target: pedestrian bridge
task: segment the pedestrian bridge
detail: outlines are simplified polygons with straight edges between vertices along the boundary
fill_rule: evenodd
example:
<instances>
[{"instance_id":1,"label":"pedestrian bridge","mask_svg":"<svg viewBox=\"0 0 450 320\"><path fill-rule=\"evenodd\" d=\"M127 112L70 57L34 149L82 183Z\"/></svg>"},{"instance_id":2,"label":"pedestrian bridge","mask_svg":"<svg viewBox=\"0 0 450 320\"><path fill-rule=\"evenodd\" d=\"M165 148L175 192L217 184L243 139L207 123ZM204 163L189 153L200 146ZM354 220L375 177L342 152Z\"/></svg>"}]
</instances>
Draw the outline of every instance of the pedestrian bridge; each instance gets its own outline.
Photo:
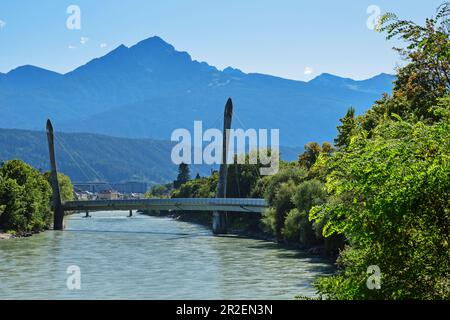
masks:
<instances>
[{"instance_id":1,"label":"pedestrian bridge","mask_svg":"<svg viewBox=\"0 0 450 320\"><path fill-rule=\"evenodd\" d=\"M166 210L189 211L219 211L232 212L255 213L261 213L267 207L267 203L265 199L249 198L172 198L170 199L153 198L149 199L109 200L97 200L69 201L62 203L63 211L86 211L84 212L106 210L110 211L115 210Z\"/></svg>"},{"instance_id":2,"label":"pedestrian bridge","mask_svg":"<svg viewBox=\"0 0 450 320\"><path fill-rule=\"evenodd\" d=\"M89 211L114 210L129 210L132 217L132 210L168 210L191 211L212 211L212 227L214 234L225 234L227 231L227 216L226 212L237 212L259 214L268 206L264 199L235 198L226 198L226 194L228 163L223 159L227 159L229 140L227 132L231 127L233 108L232 100L229 98L226 103L224 113L224 124L222 134L223 135L221 161L219 169L219 174L217 187L216 198L195 198L149 199L115 200L100 200L72 201L62 202L60 192L57 172L56 159L54 147L54 130L50 120L48 118L46 127L51 171L50 177L53 195L53 201L54 221L53 226L54 230L64 230L64 211L84 211L88 217Z\"/></svg>"}]
</instances>

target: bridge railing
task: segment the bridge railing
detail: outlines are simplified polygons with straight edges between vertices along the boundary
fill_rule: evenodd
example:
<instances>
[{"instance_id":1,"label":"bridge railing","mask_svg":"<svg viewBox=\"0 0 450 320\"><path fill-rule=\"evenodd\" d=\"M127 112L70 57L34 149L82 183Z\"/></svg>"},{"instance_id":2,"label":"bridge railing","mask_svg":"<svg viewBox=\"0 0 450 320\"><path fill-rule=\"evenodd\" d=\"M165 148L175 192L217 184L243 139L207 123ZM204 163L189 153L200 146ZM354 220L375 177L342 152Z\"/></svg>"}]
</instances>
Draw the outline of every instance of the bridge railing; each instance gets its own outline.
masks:
<instances>
[{"instance_id":1,"label":"bridge railing","mask_svg":"<svg viewBox=\"0 0 450 320\"><path fill-rule=\"evenodd\" d=\"M130 199L108 200L84 200L68 201L63 203L63 207L65 211L88 211L111 210L164 210L208 211L215 211L246 212L261 213L267 207L267 203L265 199L249 198L174 198L170 199L154 198L149 199Z\"/></svg>"}]
</instances>

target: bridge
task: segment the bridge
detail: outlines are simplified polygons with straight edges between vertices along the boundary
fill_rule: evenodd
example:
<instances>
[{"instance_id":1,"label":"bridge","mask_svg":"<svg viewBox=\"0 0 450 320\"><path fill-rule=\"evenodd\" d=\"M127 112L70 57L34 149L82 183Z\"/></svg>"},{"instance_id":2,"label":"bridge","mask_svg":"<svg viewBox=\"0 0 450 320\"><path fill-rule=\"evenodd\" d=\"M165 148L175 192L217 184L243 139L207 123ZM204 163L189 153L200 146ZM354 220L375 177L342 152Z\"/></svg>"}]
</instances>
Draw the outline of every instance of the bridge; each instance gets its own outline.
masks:
<instances>
[{"instance_id":1,"label":"bridge","mask_svg":"<svg viewBox=\"0 0 450 320\"><path fill-rule=\"evenodd\" d=\"M232 100L229 98L225 106L224 117L222 155L222 161L220 165L217 193L215 198L182 198L162 199L158 198L146 199L118 200L93 200L73 201L61 202L54 146L54 131L50 120L47 120L47 133L49 152L51 171L50 177L53 195L52 207L54 212L54 230L64 230L64 212L69 211L83 211L87 213L90 211L109 210L129 210L132 216L132 210L168 210L191 211L213 211L213 223L212 228L214 234L225 234L227 231L227 212L236 212L256 214L260 214L267 206L265 199L233 198L226 198L226 187L228 166L226 162L229 143L229 135L226 134L231 127L232 110L233 110Z\"/></svg>"},{"instance_id":2,"label":"bridge","mask_svg":"<svg viewBox=\"0 0 450 320\"><path fill-rule=\"evenodd\" d=\"M95 200L73 201L69 201L62 203L63 211L95 211L106 210L110 211L117 210L162 210L201 211L221 211L232 212L255 213L261 213L267 205L265 199L241 198L174 198L170 199L154 198L149 199L112 200Z\"/></svg>"}]
</instances>

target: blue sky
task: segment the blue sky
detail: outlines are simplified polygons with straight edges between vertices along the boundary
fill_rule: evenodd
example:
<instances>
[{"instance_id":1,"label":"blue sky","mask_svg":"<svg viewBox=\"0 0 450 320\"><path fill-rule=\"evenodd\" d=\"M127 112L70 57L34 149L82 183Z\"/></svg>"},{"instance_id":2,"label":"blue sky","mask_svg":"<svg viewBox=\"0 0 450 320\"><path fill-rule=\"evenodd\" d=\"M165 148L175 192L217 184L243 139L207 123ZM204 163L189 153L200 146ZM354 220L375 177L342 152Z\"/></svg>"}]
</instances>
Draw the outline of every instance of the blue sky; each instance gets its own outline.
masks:
<instances>
[{"instance_id":1,"label":"blue sky","mask_svg":"<svg viewBox=\"0 0 450 320\"><path fill-rule=\"evenodd\" d=\"M324 72L357 79L364 79L382 72L391 73L400 60L391 48L395 43L386 41L384 36L369 29L366 24L370 15L366 9L371 5L377 5L382 13L388 11L397 13L401 17L421 22L434 13L441 0L414 1L346 0L337 1L267 0L107 0L41 0L37 1L15 0L1 0L0 5L0 72L6 72L20 65L31 64L64 73L108 52L123 43L128 46L156 34L173 45L178 50L189 52L194 59L207 62L221 69L231 65L246 72L261 72L291 79L308 80ZM67 7L73 4L81 8L81 30L70 30L66 27Z\"/></svg>"}]
</instances>

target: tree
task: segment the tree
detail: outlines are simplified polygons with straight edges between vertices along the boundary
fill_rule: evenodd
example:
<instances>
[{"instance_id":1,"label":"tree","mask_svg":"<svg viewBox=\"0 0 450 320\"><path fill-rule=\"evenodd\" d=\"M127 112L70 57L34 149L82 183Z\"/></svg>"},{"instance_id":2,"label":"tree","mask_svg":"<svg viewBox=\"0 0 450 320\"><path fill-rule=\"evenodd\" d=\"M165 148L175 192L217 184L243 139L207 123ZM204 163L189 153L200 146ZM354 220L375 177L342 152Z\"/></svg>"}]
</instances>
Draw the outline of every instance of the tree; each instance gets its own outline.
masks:
<instances>
[{"instance_id":1,"label":"tree","mask_svg":"<svg viewBox=\"0 0 450 320\"><path fill-rule=\"evenodd\" d=\"M155 185L151 187L150 191L145 194L145 197L148 198L152 198L156 197L158 198L166 196L168 196L170 191L167 185Z\"/></svg>"},{"instance_id":2,"label":"tree","mask_svg":"<svg viewBox=\"0 0 450 320\"><path fill-rule=\"evenodd\" d=\"M271 204L269 209L263 213L263 222L266 226L267 230L276 236L279 242L283 240L283 236L282 232L285 221L287 215L294 207L292 200L292 198L295 189L295 185L292 180L279 184L276 190L277 190L272 199Z\"/></svg>"},{"instance_id":3,"label":"tree","mask_svg":"<svg viewBox=\"0 0 450 320\"><path fill-rule=\"evenodd\" d=\"M309 217L317 222L324 222L324 236L344 233L349 245L342 253L338 261L341 268L337 275L319 280L317 287L319 292L328 298L337 299L449 299L450 259L450 178L450 125L447 119L429 126L423 122L409 123L397 119L387 120L377 126L373 138L368 140L364 135L355 136L345 152L337 152L330 163L332 171L325 186L334 200L313 208ZM366 270L371 265L378 265L382 273L381 290L370 290L366 285L367 275Z\"/></svg>"},{"instance_id":4,"label":"tree","mask_svg":"<svg viewBox=\"0 0 450 320\"><path fill-rule=\"evenodd\" d=\"M335 275L318 279L315 285L321 297L332 299L450 299L450 236L450 144L450 84L449 80L450 60L449 25L450 5L446 3L439 7L435 17L427 19L424 27L409 21L399 20L393 13L383 16L380 30L388 33L388 39L398 36L406 42L406 48L397 50L408 60L408 64L397 70L397 77L391 97L387 94L362 116L356 118L356 124L342 148L329 157L319 158L321 172L326 172L327 202L312 208L309 217L322 226L323 236L328 237L338 234L346 238L347 247L340 253L337 261L339 269ZM368 285L370 265L378 267L381 272L381 287L377 290L371 290Z\"/></svg>"},{"instance_id":5,"label":"tree","mask_svg":"<svg viewBox=\"0 0 450 320\"><path fill-rule=\"evenodd\" d=\"M341 125L337 126L338 134L334 141L335 146L339 147L340 148L344 148L348 146L350 142L350 139L355 128L356 123L355 122L355 110L352 106L347 111L346 115L342 118L340 119Z\"/></svg>"},{"instance_id":6,"label":"tree","mask_svg":"<svg viewBox=\"0 0 450 320\"><path fill-rule=\"evenodd\" d=\"M252 191L260 177L260 169L262 166L257 156L257 163L253 164L250 163L250 155L246 153L244 163L238 164L237 161L237 156L235 156L235 162L229 165L227 177L227 197L245 198L250 196Z\"/></svg>"},{"instance_id":7,"label":"tree","mask_svg":"<svg viewBox=\"0 0 450 320\"><path fill-rule=\"evenodd\" d=\"M262 192L269 205L269 209L263 213L262 221L267 231L277 236L279 240L283 240L282 230L284 226L286 217L289 211L293 209L294 205L292 200L295 190L295 186L299 184L306 179L308 173L305 168L298 165L298 163L282 163L278 173L272 176L268 176L261 179L261 183L254 186L258 189L263 187L263 191L259 190L258 193Z\"/></svg>"},{"instance_id":8,"label":"tree","mask_svg":"<svg viewBox=\"0 0 450 320\"><path fill-rule=\"evenodd\" d=\"M316 227L309 219L309 210L315 205L323 204L326 200L326 194L323 188L323 183L315 179L307 180L297 185L291 198L292 203L294 204L295 208L289 212L284 223L284 227L282 231L284 237L289 240L293 240L305 245L313 245L319 243L319 239L322 240L321 229L316 231Z\"/></svg>"},{"instance_id":9,"label":"tree","mask_svg":"<svg viewBox=\"0 0 450 320\"><path fill-rule=\"evenodd\" d=\"M9 230L20 233L27 232L35 232L43 230L50 227L52 219L52 211L50 210L51 188L49 184L41 174L35 169L20 160L11 160L4 163L0 169L0 227L5 230Z\"/></svg>"},{"instance_id":10,"label":"tree","mask_svg":"<svg viewBox=\"0 0 450 320\"><path fill-rule=\"evenodd\" d=\"M191 179L190 176L190 172L189 167L187 164L183 163L182 162L179 166L178 170L178 174L177 178L174 182L174 188L178 188L183 184L187 182Z\"/></svg>"},{"instance_id":11,"label":"tree","mask_svg":"<svg viewBox=\"0 0 450 320\"><path fill-rule=\"evenodd\" d=\"M314 164L317 158L321 152L322 150L320 146L317 142L310 142L304 146L305 150L299 157L299 163L303 166L309 170Z\"/></svg>"},{"instance_id":12,"label":"tree","mask_svg":"<svg viewBox=\"0 0 450 320\"><path fill-rule=\"evenodd\" d=\"M61 200L64 201L69 201L74 199L74 189L70 178L67 176L63 174L58 172L57 174L59 187L60 191ZM46 172L43 176L47 180L49 184L51 184L50 177L50 172Z\"/></svg>"},{"instance_id":13,"label":"tree","mask_svg":"<svg viewBox=\"0 0 450 320\"><path fill-rule=\"evenodd\" d=\"M191 180L179 186L179 188L172 191L171 198L210 198L215 197L216 193L217 186L218 180L218 173L216 172L209 177Z\"/></svg>"},{"instance_id":14,"label":"tree","mask_svg":"<svg viewBox=\"0 0 450 320\"><path fill-rule=\"evenodd\" d=\"M406 66L399 68L393 91L393 96L396 101L403 101L403 104L386 104L390 109L384 110L389 113L393 112L405 117L412 114L419 119L432 119L433 115L430 112L429 108L437 103L437 99L444 97L450 88L450 49L449 26L450 4L446 2L439 7L435 16L427 19L423 27L411 21L401 20L393 13L388 13L382 16L379 31L387 33L387 39L398 37L406 43L406 48L394 48L403 58L409 62Z\"/></svg>"}]
</instances>

